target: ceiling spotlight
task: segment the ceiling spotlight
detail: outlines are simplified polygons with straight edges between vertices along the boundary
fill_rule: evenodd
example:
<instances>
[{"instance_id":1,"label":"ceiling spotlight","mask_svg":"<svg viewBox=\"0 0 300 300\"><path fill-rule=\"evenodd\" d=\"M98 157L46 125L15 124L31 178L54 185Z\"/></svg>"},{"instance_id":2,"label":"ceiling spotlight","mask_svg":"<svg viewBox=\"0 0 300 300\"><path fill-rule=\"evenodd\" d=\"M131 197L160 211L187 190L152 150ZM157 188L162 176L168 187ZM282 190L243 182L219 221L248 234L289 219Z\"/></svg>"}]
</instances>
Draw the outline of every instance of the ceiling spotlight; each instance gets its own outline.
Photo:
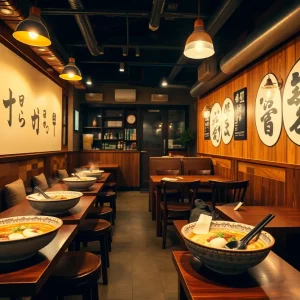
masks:
<instances>
[{"instance_id":1,"label":"ceiling spotlight","mask_svg":"<svg viewBox=\"0 0 300 300\"><path fill-rule=\"evenodd\" d=\"M17 40L25 44L32 46L38 46L42 47L51 45L51 42L48 30L47 29L40 19L41 13L40 9L36 7L31 7L30 9L29 16L24 20L19 23L14 33L13 32L13 37Z\"/></svg>"},{"instance_id":2,"label":"ceiling spotlight","mask_svg":"<svg viewBox=\"0 0 300 300\"><path fill-rule=\"evenodd\" d=\"M87 85L92 85L92 81L90 76L88 76L86 82Z\"/></svg>"},{"instance_id":3,"label":"ceiling spotlight","mask_svg":"<svg viewBox=\"0 0 300 300\"><path fill-rule=\"evenodd\" d=\"M204 27L204 23L202 19L200 19L200 0L198 0L198 18L195 22L194 25L194 29L193 33L189 36L186 42L184 50L184 55L189 58L194 59L203 59L211 56L215 53L213 43L211 38L208 33L205 32Z\"/></svg>"},{"instance_id":4,"label":"ceiling spotlight","mask_svg":"<svg viewBox=\"0 0 300 300\"><path fill-rule=\"evenodd\" d=\"M65 80L78 81L82 79L81 73L77 66L75 64L75 59L72 57L69 58L69 63L65 66L62 72L59 76L61 78Z\"/></svg>"},{"instance_id":5,"label":"ceiling spotlight","mask_svg":"<svg viewBox=\"0 0 300 300\"><path fill-rule=\"evenodd\" d=\"M140 48L138 47L136 48L136 52L135 56L138 57L140 56Z\"/></svg>"},{"instance_id":6,"label":"ceiling spotlight","mask_svg":"<svg viewBox=\"0 0 300 300\"><path fill-rule=\"evenodd\" d=\"M1 14L4 15L13 15L13 11L9 9L5 8L1 8L0 11Z\"/></svg>"},{"instance_id":7,"label":"ceiling spotlight","mask_svg":"<svg viewBox=\"0 0 300 300\"><path fill-rule=\"evenodd\" d=\"M213 108L209 105L206 105L203 110L203 114L204 118L209 118L210 116L211 108Z\"/></svg>"},{"instance_id":8,"label":"ceiling spotlight","mask_svg":"<svg viewBox=\"0 0 300 300\"><path fill-rule=\"evenodd\" d=\"M120 63L120 67L119 70L120 72L124 72L125 70L125 68L124 63Z\"/></svg>"},{"instance_id":9,"label":"ceiling spotlight","mask_svg":"<svg viewBox=\"0 0 300 300\"><path fill-rule=\"evenodd\" d=\"M49 49L45 48L37 48L38 51L43 52L47 51Z\"/></svg>"},{"instance_id":10,"label":"ceiling spotlight","mask_svg":"<svg viewBox=\"0 0 300 300\"><path fill-rule=\"evenodd\" d=\"M127 48L125 47L123 47L123 56L127 56Z\"/></svg>"},{"instance_id":11,"label":"ceiling spotlight","mask_svg":"<svg viewBox=\"0 0 300 300\"><path fill-rule=\"evenodd\" d=\"M166 79L163 79L161 83L161 86L165 87L168 86L168 83Z\"/></svg>"},{"instance_id":12,"label":"ceiling spotlight","mask_svg":"<svg viewBox=\"0 0 300 300\"><path fill-rule=\"evenodd\" d=\"M100 55L104 55L104 46L100 46L99 51Z\"/></svg>"}]
</instances>

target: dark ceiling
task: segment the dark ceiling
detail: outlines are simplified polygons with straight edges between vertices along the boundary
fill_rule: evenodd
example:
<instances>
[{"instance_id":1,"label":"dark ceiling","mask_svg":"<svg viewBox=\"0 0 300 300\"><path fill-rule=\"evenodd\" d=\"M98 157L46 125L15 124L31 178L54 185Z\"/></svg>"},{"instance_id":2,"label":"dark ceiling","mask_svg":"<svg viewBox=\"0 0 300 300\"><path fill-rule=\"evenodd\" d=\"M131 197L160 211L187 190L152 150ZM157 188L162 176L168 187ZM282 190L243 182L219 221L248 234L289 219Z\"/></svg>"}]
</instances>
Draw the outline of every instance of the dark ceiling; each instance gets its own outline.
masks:
<instances>
[{"instance_id":1,"label":"dark ceiling","mask_svg":"<svg viewBox=\"0 0 300 300\"><path fill-rule=\"evenodd\" d=\"M102 1L88 0L81 0L85 9L90 11L89 19L99 47L104 47L104 55L93 56L87 47L75 19L74 15L63 13L65 9L71 10L68 0L39 0L36 5L42 10L42 16L52 33L61 44L67 53L75 57L76 62L84 77L91 76L94 83L105 83L124 82L134 85L159 86L163 77L167 78L183 52L184 45L187 38L192 32L195 19L193 15L197 15L197 0L166 0L164 8L165 15L161 19L159 28L156 32L149 29L149 22L152 6L152 0L135 0L131 1L119 0ZM219 59L223 56L242 40L254 29L258 27L268 16L265 12L273 5L275 13L284 4L284 0L235 0L239 4L230 17L218 31L213 38L216 54ZM187 59L179 73L174 78L171 83L179 85L192 86L197 79L197 67L201 64L200 60ZM224 4L226 0L201 0L200 14L206 24L210 21L216 11ZM144 16L118 16L92 15L92 12L100 12L141 12ZM165 17L169 13L178 13L183 15L172 19ZM119 62L125 62L125 73L119 72ZM128 46L128 56L124 57L122 54L123 50L122 46ZM140 56L136 58L134 46L139 46Z\"/></svg>"}]
</instances>

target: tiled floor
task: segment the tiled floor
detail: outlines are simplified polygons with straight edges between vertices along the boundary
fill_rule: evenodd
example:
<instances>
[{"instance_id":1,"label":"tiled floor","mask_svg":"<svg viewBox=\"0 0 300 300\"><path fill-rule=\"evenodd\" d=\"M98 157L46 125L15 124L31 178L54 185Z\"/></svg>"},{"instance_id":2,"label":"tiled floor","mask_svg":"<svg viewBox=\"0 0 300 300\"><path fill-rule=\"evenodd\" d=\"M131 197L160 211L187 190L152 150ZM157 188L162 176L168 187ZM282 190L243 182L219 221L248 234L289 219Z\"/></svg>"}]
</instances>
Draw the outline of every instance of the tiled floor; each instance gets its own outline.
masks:
<instances>
[{"instance_id":1,"label":"tiled floor","mask_svg":"<svg viewBox=\"0 0 300 300\"><path fill-rule=\"evenodd\" d=\"M155 232L155 221L151 221L151 215L148 210L148 193L132 192L124 192L118 194L117 205L117 217L114 232L112 247L112 251L110 254L109 283L107 286L99 284L99 298L102 300L173 300L177 299L177 274L173 264L171 255L172 251L180 249L179 242L172 227L168 233L167 249L163 250L161 247L161 238L157 238ZM92 250L98 243L89 245L88 249ZM75 297L69 299L81 299Z\"/></svg>"}]
</instances>

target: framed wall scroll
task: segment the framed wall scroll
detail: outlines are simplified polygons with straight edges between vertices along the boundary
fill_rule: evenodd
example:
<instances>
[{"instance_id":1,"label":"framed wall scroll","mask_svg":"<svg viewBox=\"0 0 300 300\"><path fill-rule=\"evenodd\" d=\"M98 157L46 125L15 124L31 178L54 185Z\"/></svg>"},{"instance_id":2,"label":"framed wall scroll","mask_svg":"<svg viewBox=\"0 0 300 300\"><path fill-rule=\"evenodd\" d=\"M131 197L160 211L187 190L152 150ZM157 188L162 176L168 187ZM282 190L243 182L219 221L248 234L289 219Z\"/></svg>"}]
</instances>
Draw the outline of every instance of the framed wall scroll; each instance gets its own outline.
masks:
<instances>
[{"instance_id":1,"label":"framed wall scroll","mask_svg":"<svg viewBox=\"0 0 300 300\"><path fill-rule=\"evenodd\" d=\"M222 139L224 143L224 144L228 144L231 140L233 136L234 130L234 108L232 100L230 98L226 98L223 103L222 108Z\"/></svg>"},{"instance_id":2,"label":"framed wall scroll","mask_svg":"<svg viewBox=\"0 0 300 300\"><path fill-rule=\"evenodd\" d=\"M244 88L234 92L234 139L237 140L246 140L247 138L247 88Z\"/></svg>"},{"instance_id":3,"label":"framed wall scroll","mask_svg":"<svg viewBox=\"0 0 300 300\"><path fill-rule=\"evenodd\" d=\"M212 108L210 116L210 135L212 143L215 147L219 146L221 139L222 131L221 133L222 123L222 111L221 107L219 103L215 103Z\"/></svg>"}]
</instances>

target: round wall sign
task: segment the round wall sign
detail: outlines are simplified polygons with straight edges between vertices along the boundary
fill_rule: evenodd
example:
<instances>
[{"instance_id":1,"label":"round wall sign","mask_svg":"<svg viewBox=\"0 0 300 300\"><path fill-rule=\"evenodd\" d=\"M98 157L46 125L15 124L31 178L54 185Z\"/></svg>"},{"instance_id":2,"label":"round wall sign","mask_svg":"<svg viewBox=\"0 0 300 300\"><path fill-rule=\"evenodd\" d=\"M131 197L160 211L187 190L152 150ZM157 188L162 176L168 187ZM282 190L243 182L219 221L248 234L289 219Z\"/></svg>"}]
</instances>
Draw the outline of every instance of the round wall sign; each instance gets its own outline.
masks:
<instances>
[{"instance_id":1,"label":"round wall sign","mask_svg":"<svg viewBox=\"0 0 300 300\"><path fill-rule=\"evenodd\" d=\"M136 119L135 115L131 114L127 116L126 120L128 124L134 124L136 120Z\"/></svg>"},{"instance_id":2,"label":"round wall sign","mask_svg":"<svg viewBox=\"0 0 300 300\"><path fill-rule=\"evenodd\" d=\"M234 109L232 100L230 98L226 98L223 103L222 108L222 127L221 125L222 131L222 139L224 143L224 144L228 144L231 140L233 135L234 129Z\"/></svg>"},{"instance_id":3,"label":"round wall sign","mask_svg":"<svg viewBox=\"0 0 300 300\"><path fill-rule=\"evenodd\" d=\"M222 121L222 112L221 107L219 103L215 103L212 108L210 116L210 137L213 145L216 147L220 144L222 132L221 133Z\"/></svg>"},{"instance_id":4,"label":"round wall sign","mask_svg":"<svg viewBox=\"0 0 300 300\"><path fill-rule=\"evenodd\" d=\"M284 89L283 96L283 120L285 129L289 137L295 144L300 145L300 60L298 60L290 72L287 78Z\"/></svg>"},{"instance_id":5,"label":"round wall sign","mask_svg":"<svg viewBox=\"0 0 300 300\"><path fill-rule=\"evenodd\" d=\"M268 146L272 146L276 144L279 138L281 132L282 124L282 112L281 95L280 90L278 87L278 81L275 75L270 73L265 76L262 80L259 87L256 98L255 115L255 119L257 131L260 138L263 143ZM276 87L277 88L271 89L262 89L266 83L269 77Z\"/></svg>"}]
</instances>

